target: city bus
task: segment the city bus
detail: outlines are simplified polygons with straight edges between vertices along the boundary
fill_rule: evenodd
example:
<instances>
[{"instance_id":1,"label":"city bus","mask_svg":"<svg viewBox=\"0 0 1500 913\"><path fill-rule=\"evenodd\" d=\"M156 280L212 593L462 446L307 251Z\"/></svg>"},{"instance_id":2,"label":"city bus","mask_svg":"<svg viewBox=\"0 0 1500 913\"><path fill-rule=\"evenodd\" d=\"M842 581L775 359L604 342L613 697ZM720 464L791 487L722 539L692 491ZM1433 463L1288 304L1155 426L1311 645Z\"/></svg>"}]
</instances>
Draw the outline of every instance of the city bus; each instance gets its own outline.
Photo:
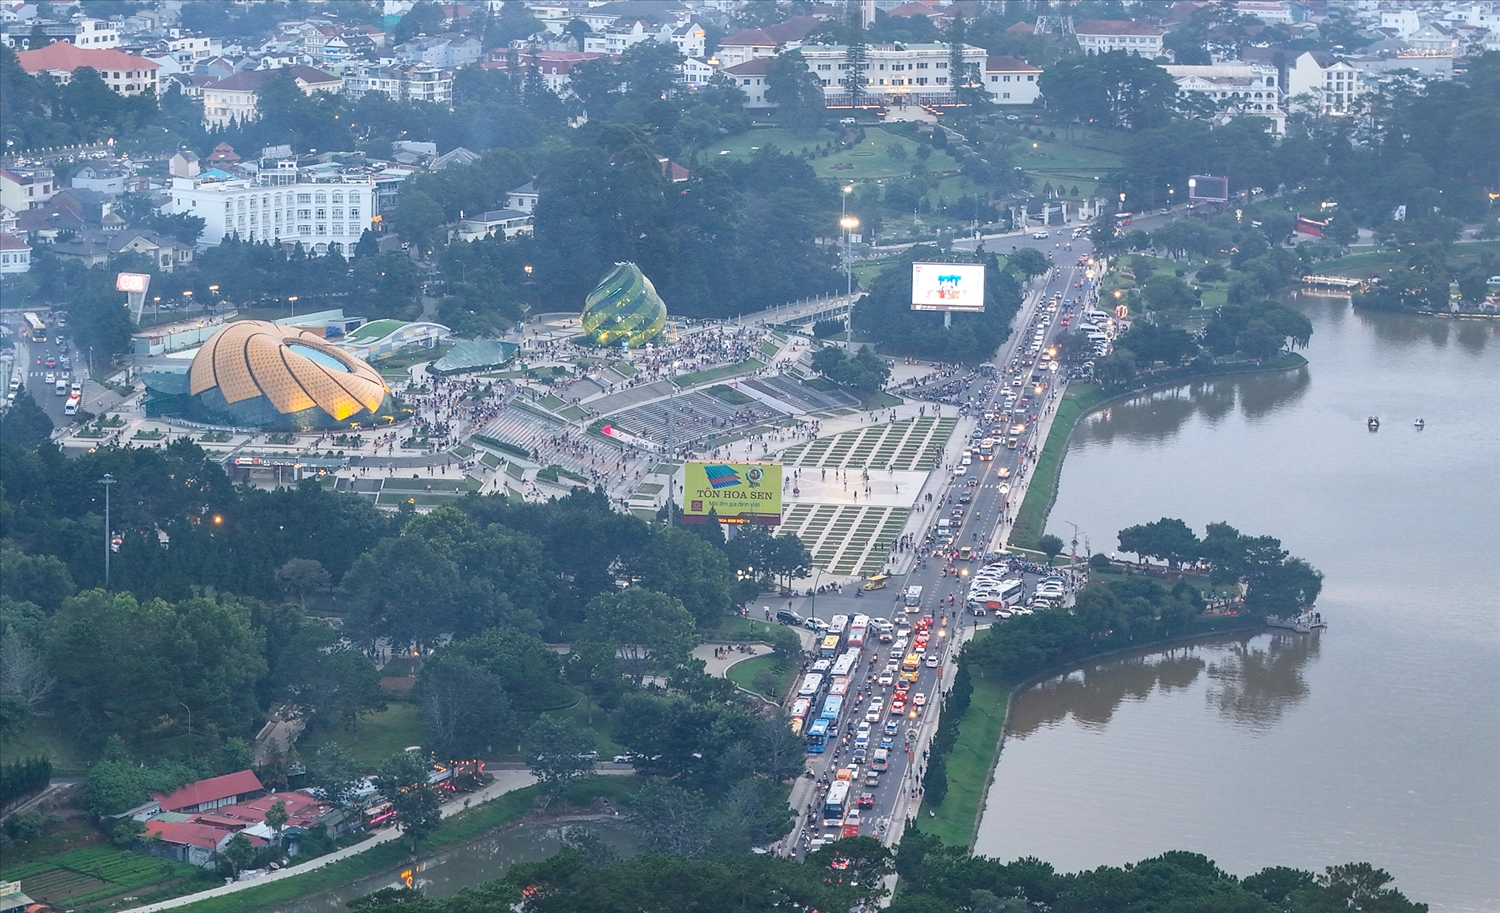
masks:
<instances>
[{"instance_id":1,"label":"city bus","mask_svg":"<svg viewBox=\"0 0 1500 913\"><path fill-rule=\"evenodd\" d=\"M806 735L807 751L813 754L820 754L824 752L829 733L831 722L826 719L819 718L815 720L808 726Z\"/></svg>"},{"instance_id":2,"label":"city bus","mask_svg":"<svg viewBox=\"0 0 1500 913\"><path fill-rule=\"evenodd\" d=\"M832 658L838 651L840 644L840 636L830 633L823 638L820 644L819 655L825 658Z\"/></svg>"},{"instance_id":3,"label":"city bus","mask_svg":"<svg viewBox=\"0 0 1500 913\"><path fill-rule=\"evenodd\" d=\"M29 332L31 341L45 344L48 340L46 326L35 312L24 312L23 318L27 332Z\"/></svg>"},{"instance_id":4,"label":"city bus","mask_svg":"<svg viewBox=\"0 0 1500 913\"><path fill-rule=\"evenodd\" d=\"M830 623L827 634L841 639L845 633L849 623L849 618L847 615L839 614L834 616L830 619Z\"/></svg>"},{"instance_id":5,"label":"city bus","mask_svg":"<svg viewBox=\"0 0 1500 913\"><path fill-rule=\"evenodd\" d=\"M920 608L923 591L923 587L919 585L913 585L906 588L904 604L907 613L911 613Z\"/></svg>"},{"instance_id":6,"label":"city bus","mask_svg":"<svg viewBox=\"0 0 1500 913\"><path fill-rule=\"evenodd\" d=\"M979 447L979 456L981 461L992 461L994 456L995 443L993 438L985 438L981 440Z\"/></svg>"},{"instance_id":7,"label":"city bus","mask_svg":"<svg viewBox=\"0 0 1500 913\"><path fill-rule=\"evenodd\" d=\"M791 726L793 733L800 733L811 710L812 699L808 697L799 697L793 702L790 713L791 719Z\"/></svg>"},{"instance_id":8,"label":"city bus","mask_svg":"<svg viewBox=\"0 0 1500 913\"><path fill-rule=\"evenodd\" d=\"M823 681L823 676L818 673L810 673L805 675L799 687L797 694L800 698L806 698L810 699L816 696L822 687Z\"/></svg>"},{"instance_id":9,"label":"city bus","mask_svg":"<svg viewBox=\"0 0 1500 913\"><path fill-rule=\"evenodd\" d=\"M835 677L843 676L847 677L853 674L854 667L858 660L858 651L854 651L853 653L847 652L841 655L834 662L831 671L831 675Z\"/></svg>"},{"instance_id":10,"label":"city bus","mask_svg":"<svg viewBox=\"0 0 1500 913\"><path fill-rule=\"evenodd\" d=\"M846 676L834 676L831 681L829 688L829 695L847 696L851 681L850 677Z\"/></svg>"},{"instance_id":11,"label":"city bus","mask_svg":"<svg viewBox=\"0 0 1500 913\"><path fill-rule=\"evenodd\" d=\"M841 826L847 812L852 784L847 780L837 780L832 783L823 805L824 826L833 827Z\"/></svg>"},{"instance_id":12,"label":"city bus","mask_svg":"<svg viewBox=\"0 0 1500 913\"><path fill-rule=\"evenodd\" d=\"M845 698L840 695L830 695L825 700L822 710L820 714L820 718L828 720L832 723L837 720L841 714Z\"/></svg>"},{"instance_id":13,"label":"city bus","mask_svg":"<svg viewBox=\"0 0 1500 913\"><path fill-rule=\"evenodd\" d=\"M904 671L911 671L919 669L921 664L921 658L919 654L915 652L906 653L900 668Z\"/></svg>"}]
</instances>

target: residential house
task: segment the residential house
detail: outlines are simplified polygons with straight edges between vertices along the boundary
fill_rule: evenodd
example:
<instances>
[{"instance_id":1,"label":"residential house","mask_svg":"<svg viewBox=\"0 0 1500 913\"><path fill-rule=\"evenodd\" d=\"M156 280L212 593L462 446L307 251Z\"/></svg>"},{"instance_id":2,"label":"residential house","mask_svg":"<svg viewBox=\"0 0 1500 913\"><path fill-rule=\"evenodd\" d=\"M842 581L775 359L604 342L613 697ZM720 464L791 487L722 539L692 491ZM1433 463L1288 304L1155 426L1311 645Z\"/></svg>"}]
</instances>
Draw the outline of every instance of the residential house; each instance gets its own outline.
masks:
<instances>
[{"instance_id":1,"label":"residential house","mask_svg":"<svg viewBox=\"0 0 1500 913\"><path fill-rule=\"evenodd\" d=\"M1038 81L1042 73L1041 69L1018 59L1002 55L988 55L985 60L983 79L985 89L994 103L1002 105L1033 105L1040 96Z\"/></svg>"},{"instance_id":2,"label":"residential house","mask_svg":"<svg viewBox=\"0 0 1500 913\"><path fill-rule=\"evenodd\" d=\"M117 94L129 96L145 93L159 94L158 72L160 65L143 57L135 56L116 49L86 49L77 47L67 42L56 42L44 48L18 52L16 57L23 70L34 76L46 72L62 83L69 82L74 71L81 67L88 67L96 70L108 87Z\"/></svg>"},{"instance_id":3,"label":"residential house","mask_svg":"<svg viewBox=\"0 0 1500 913\"><path fill-rule=\"evenodd\" d=\"M72 44L81 49L104 50L120 47L120 35L117 26L111 21L84 17L75 22L77 30L72 40Z\"/></svg>"},{"instance_id":4,"label":"residential house","mask_svg":"<svg viewBox=\"0 0 1500 913\"><path fill-rule=\"evenodd\" d=\"M734 66L751 60L774 57L778 52L781 43L762 29L751 29L738 32L722 40L715 55L724 66Z\"/></svg>"},{"instance_id":5,"label":"residential house","mask_svg":"<svg viewBox=\"0 0 1500 913\"><path fill-rule=\"evenodd\" d=\"M503 209L484 213L476 217L468 217L460 220L455 233L456 239L462 241L474 241L482 238L499 236L508 240L523 234L528 235L533 233L533 218L531 214L514 209Z\"/></svg>"},{"instance_id":6,"label":"residential house","mask_svg":"<svg viewBox=\"0 0 1500 913\"><path fill-rule=\"evenodd\" d=\"M532 214L539 199L539 193L533 180L528 182L508 192L506 200L507 209L519 211L528 214Z\"/></svg>"},{"instance_id":7,"label":"residential house","mask_svg":"<svg viewBox=\"0 0 1500 913\"><path fill-rule=\"evenodd\" d=\"M180 150L169 159L169 175L176 177L195 177L200 172L198 155L190 150Z\"/></svg>"},{"instance_id":8,"label":"residential house","mask_svg":"<svg viewBox=\"0 0 1500 913\"><path fill-rule=\"evenodd\" d=\"M1235 7L1235 11L1238 15L1251 17L1267 24L1292 25L1294 18L1290 3L1285 0L1240 0Z\"/></svg>"},{"instance_id":9,"label":"residential house","mask_svg":"<svg viewBox=\"0 0 1500 913\"><path fill-rule=\"evenodd\" d=\"M341 78L311 67L293 66L240 72L206 84L203 89L204 123L211 128L222 127L235 121L246 122L256 119L258 94L265 85L280 76L289 75L307 96L319 92L340 92L344 86Z\"/></svg>"},{"instance_id":10,"label":"residential house","mask_svg":"<svg viewBox=\"0 0 1500 913\"><path fill-rule=\"evenodd\" d=\"M1123 50L1135 55L1150 58L1161 57L1165 32L1157 27L1133 20L1087 20L1074 25L1074 34L1082 51L1090 55Z\"/></svg>"},{"instance_id":11,"label":"residential house","mask_svg":"<svg viewBox=\"0 0 1500 913\"><path fill-rule=\"evenodd\" d=\"M88 164L79 169L70 179L70 183L73 188L93 190L103 194L114 195L125 193L130 174L122 168Z\"/></svg>"},{"instance_id":12,"label":"residential house","mask_svg":"<svg viewBox=\"0 0 1500 913\"><path fill-rule=\"evenodd\" d=\"M570 75L573 68L581 63L608 56L601 53L569 51L539 51L535 54L529 53L518 56L517 65L523 77L531 66L536 66L540 72L544 86L559 97L567 97L570 93ZM506 71L510 63L502 59L487 62L481 65L484 69Z\"/></svg>"},{"instance_id":13,"label":"residential house","mask_svg":"<svg viewBox=\"0 0 1500 913\"><path fill-rule=\"evenodd\" d=\"M679 66L680 77L678 81L682 84L693 87L701 87L707 85L718 71L718 67L710 64L707 60L699 58L687 58Z\"/></svg>"},{"instance_id":14,"label":"residential house","mask_svg":"<svg viewBox=\"0 0 1500 913\"><path fill-rule=\"evenodd\" d=\"M460 146L434 158L429 164L430 171L440 171L451 165L463 165L470 164L479 159L480 155L464 147Z\"/></svg>"},{"instance_id":15,"label":"residential house","mask_svg":"<svg viewBox=\"0 0 1500 913\"><path fill-rule=\"evenodd\" d=\"M78 232L74 238L54 243L52 250L57 256L78 259L86 268L108 263L112 257L125 253L139 253L151 258L160 272L169 273L192 262L194 254L194 247L171 238L164 237L153 231L141 229L126 229L122 231L107 232L100 229L90 229Z\"/></svg>"},{"instance_id":16,"label":"residential house","mask_svg":"<svg viewBox=\"0 0 1500 913\"><path fill-rule=\"evenodd\" d=\"M446 35L430 38L419 38L411 40L395 49L398 58L404 61L445 69L454 69L477 62L483 57L483 49L480 41L472 36Z\"/></svg>"},{"instance_id":17,"label":"residential house","mask_svg":"<svg viewBox=\"0 0 1500 913\"><path fill-rule=\"evenodd\" d=\"M0 204L17 213L41 205L51 198L54 191L55 176L51 169L43 167L0 168Z\"/></svg>"},{"instance_id":18,"label":"residential house","mask_svg":"<svg viewBox=\"0 0 1500 913\"><path fill-rule=\"evenodd\" d=\"M175 861L206 868L214 865L218 855L237 832L189 820L176 820L169 817L149 820L145 824L145 834L148 839L137 844L137 848L148 854ZM250 837L252 848L265 847L269 841Z\"/></svg>"},{"instance_id":19,"label":"residential house","mask_svg":"<svg viewBox=\"0 0 1500 913\"><path fill-rule=\"evenodd\" d=\"M0 276L16 275L28 272L30 268L31 247L26 241L11 233L0 233Z\"/></svg>"}]
</instances>

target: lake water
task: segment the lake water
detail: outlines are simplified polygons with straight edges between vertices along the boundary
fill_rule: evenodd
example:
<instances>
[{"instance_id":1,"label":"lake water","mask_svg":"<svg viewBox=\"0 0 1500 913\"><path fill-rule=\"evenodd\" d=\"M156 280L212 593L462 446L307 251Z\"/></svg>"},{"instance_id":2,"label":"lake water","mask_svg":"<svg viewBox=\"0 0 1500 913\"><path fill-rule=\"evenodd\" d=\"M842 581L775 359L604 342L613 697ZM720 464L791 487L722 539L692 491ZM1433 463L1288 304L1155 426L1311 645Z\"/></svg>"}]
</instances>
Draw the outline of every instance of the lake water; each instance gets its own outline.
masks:
<instances>
[{"instance_id":1,"label":"lake water","mask_svg":"<svg viewBox=\"0 0 1500 913\"><path fill-rule=\"evenodd\" d=\"M1067 870L1138 860L1171 848L1202 852L1236 875L1279 864L1316 870L1347 861L1368 861L1392 873L1408 896L1447 913L1500 911L1500 630L1494 589L1500 533L1500 324L1354 312L1345 297L1298 296L1315 329L1304 371L1180 386L1114 405L1079 424L1072 441L1048 531L1071 540L1074 524L1095 551L1112 552L1119 528L1167 516L1182 518L1201 534L1205 523L1224 520L1248 534L1268 534L1327 574L1318 606L1331 625L1322 635L1264 634L1118 658L1043 683L1018 699L975 849L1002 859L1033 854ZM1384 421L1377 434L1364 427L1370 414Z\"/></svg>"}]
</instances>

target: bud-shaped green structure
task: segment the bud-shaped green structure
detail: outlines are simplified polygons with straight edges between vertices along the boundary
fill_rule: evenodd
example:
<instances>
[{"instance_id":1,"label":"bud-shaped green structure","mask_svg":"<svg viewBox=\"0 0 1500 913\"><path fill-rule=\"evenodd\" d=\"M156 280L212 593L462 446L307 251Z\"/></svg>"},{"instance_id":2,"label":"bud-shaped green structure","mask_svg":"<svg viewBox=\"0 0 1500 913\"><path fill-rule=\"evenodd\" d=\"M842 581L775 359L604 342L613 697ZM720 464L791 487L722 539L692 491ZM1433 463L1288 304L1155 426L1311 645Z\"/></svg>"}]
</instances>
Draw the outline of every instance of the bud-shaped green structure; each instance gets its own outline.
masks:
<instances>
[{"instance_id":1,"label":"bud-shaped green structure","mask_svg":"<svg viewBox=\"0 0 1500 913\"><path fill-rule=\"evenodd\" d=\"M587 339L600 346L625 345L633 348L652 340L662 332L666 323L667 309L651 282L633 262L618 263L588 296L581 317L581 326Z\"/></svg>"}]
</instances>

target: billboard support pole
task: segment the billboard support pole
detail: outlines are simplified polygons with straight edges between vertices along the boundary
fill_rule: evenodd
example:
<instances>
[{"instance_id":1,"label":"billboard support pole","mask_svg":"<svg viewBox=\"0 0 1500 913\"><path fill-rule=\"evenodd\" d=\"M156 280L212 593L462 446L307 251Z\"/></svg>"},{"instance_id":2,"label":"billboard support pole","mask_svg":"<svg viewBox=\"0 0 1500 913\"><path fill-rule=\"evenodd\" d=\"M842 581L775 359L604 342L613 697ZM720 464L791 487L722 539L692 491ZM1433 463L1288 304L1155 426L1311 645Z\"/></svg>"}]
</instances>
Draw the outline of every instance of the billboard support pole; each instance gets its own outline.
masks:
<instances>
[{"instance_id":1,"label":"billboard support pole","mask_svg":"<svg viewBox=\"0 0 1500 913\"><path fill-rule=\"evenodd\" d=\"M944 311L944 323L945 329L951 328L951 311Z\"/></svg>"}]
</instances>

